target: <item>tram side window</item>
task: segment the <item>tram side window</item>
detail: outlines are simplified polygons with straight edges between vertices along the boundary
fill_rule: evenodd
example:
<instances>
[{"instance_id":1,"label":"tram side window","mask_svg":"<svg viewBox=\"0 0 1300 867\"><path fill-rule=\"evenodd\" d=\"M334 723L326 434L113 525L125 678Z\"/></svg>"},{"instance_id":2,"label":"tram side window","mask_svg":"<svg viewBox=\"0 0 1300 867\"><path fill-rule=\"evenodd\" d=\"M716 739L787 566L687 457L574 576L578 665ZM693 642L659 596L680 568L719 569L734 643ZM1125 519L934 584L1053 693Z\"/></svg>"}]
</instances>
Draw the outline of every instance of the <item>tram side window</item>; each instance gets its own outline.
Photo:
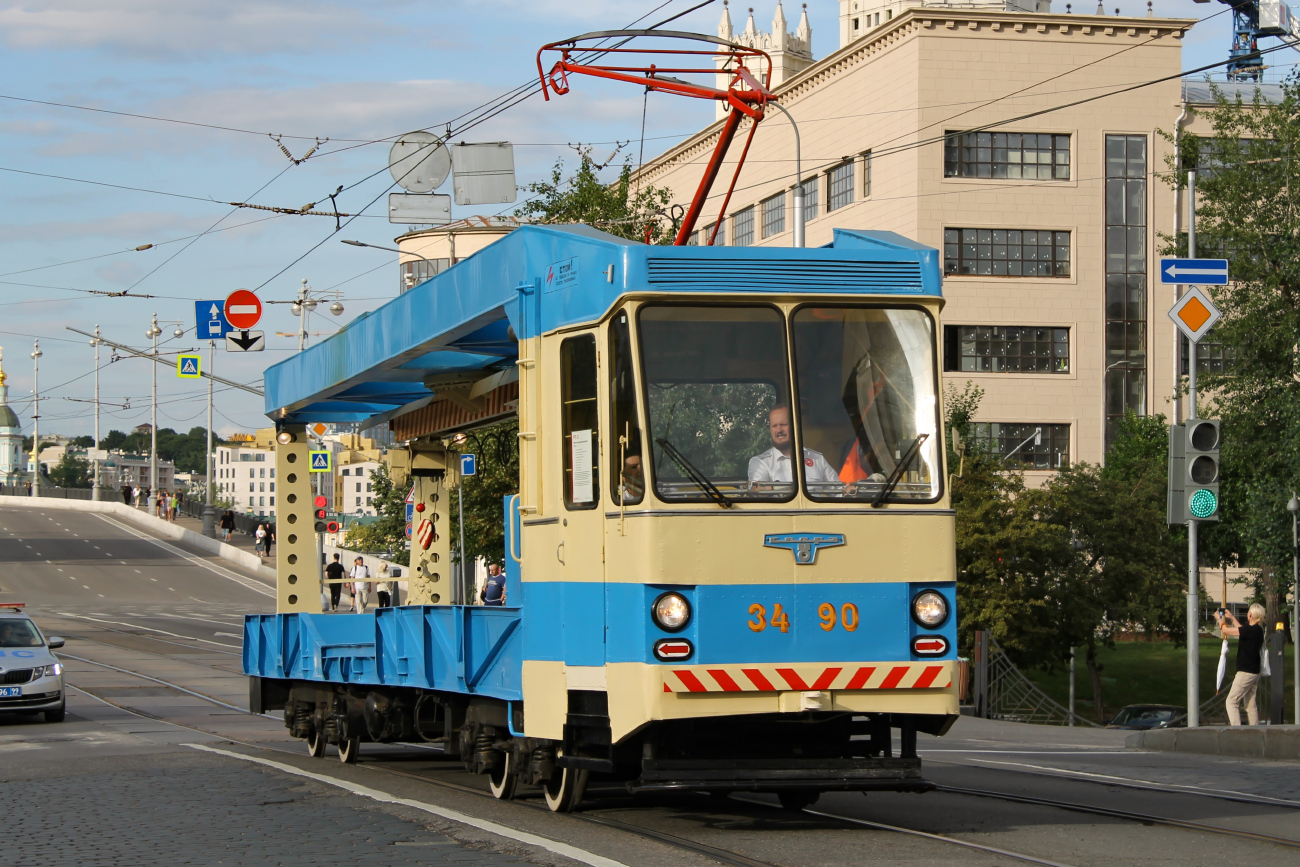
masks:
<instances>
[{"instance_id":1,"label":"tram side window","mask_svg":"<svg viewBox=\"0 0 1300 867\"><path fill-rule=\"evenodd\" d=\"M628 314L620 311L609 326L610 364L610 410L611 428L609 465L611 469L610 488L625 506L642 502L645 487L641 437L637 417L637 403L633 373L633 361Z\"/></svg>"},{"instance_id":2,"label":"tram side window","mask_svg":"<svg viewBox=\"0 0 1300 867\"><path fill-rule=\"evenodd\" d=\"M599 453L597 387L597 365L595 335L583 335L564 340L560 346L561 377L563 469L565 505L570 509L595 509L599 501L598 457Z\"/></svg>"},{"instance_id":3,"label":"tram side window","mask_svg":"<svg viewBox=\"0 0 1300 867\"><path fill-rule=\"evenodd\" d=\"M792 431L789 406L786 337L783 315L776 308L763 306L684 305L655 304L642 307L638 315L643 384L646 391L648 452L656 494L661 500L723 503L731 499L788 501L794 495L796 472L790 457Z\"/></svg>"}]
</instances>

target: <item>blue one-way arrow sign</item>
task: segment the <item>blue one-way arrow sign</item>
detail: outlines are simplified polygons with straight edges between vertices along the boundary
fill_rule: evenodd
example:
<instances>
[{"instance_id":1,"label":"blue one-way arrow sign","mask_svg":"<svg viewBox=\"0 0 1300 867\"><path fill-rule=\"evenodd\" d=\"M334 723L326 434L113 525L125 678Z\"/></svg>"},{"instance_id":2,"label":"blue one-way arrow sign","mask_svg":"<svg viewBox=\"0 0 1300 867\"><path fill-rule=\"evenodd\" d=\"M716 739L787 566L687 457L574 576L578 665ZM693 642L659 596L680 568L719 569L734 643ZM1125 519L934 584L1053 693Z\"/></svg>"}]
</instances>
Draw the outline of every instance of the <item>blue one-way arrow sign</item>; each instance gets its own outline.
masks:
<instances>
[{"instance_id":1,"label":"blue one-way arrow sign","mask_svg":"<svg viewBox=\"0 0 1300 867\"><path fill-rule=\"evenodd\" d=\"M1192 259L1162 258L1160 266L1160 283L1165 284L1223 285L1228 284L1228 261L1224 259Z\"/></svg>"}]
</instances>

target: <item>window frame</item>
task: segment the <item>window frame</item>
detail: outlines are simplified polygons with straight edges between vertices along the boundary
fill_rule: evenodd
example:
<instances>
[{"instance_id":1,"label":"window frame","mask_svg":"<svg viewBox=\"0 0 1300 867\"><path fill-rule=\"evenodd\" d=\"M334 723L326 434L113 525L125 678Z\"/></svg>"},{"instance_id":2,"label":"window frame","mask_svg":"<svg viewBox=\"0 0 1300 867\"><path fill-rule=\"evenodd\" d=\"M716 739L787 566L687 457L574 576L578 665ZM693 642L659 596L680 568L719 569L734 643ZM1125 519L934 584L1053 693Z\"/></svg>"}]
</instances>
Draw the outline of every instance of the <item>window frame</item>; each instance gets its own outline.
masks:
<instances>
[{"instance_id":1,"label":"window frame","mask_svg":"<svg viewBox=\"0 0 1300 867\"><path fill-rule=\"evenodd\" d=\"M804 195L803 217L805 224L821 216L820 203L821 175L815 175L805 179L800 184L794 185L802 188ZM811 188L812 200L810 205L808 194Z\"/></svg>"},{"instance_id":2,"label":"window frame","mask_svg":"<svg viewBox=\"0 0 1300 867\"><path fill-rule=\"evenodd\" d=\"M1044 228L969 226L954 226L944 225L943 230L942 270L944 278L1028 280L1053 280L1072 281L1077 279L1072 269L1076 257L1074 248L1076 232L1071 228ZM967 232L1019 232L1052 233L1052 243L1047 245L1053 252L1051 274L995 274L963 273L960 269L963 263L962 250L964 242L960 233ZM955 244L957 254L956 263L957 271L949 272L948 232L958 232ZM1064 247L1068 258L1064 262L1066 274L1055 273L1060 262L1056 257L1056 251L1061 248L1057 236L1063 234L1068 237ZM1002 261L1028 261L1022 257L1018 260L1009 259L1000 260L989 258L989 262ZM1011 247L1009 243L997 244L990 240L989 245ZM1022 237L1019 247L1023 250L1025 246ZM976 256L975 263L983 261ZM976 240L977 246L983 242ZM1041 243L1033 247L1043 247Z\"/></svg>"},{"instance_id":3,"label":"window frame","mask_svg":"<svg viewBox=\"0 0 1300 867\"><path fill-rule=\"evenodd\" d=\"M1074 373L1071 367L1072 359L1073 326L1068 325L1012 324L966 323L943 323L943 348L944 374L984 375L991 376L1052 376L1071 377ZM1064 331L1066 336L1065 370L1050 369L1046 371L1030 370L980 370L966 371L961 368L961 344L963 339L959 331L963 328L999 328L1044 329L1052 333L1048 341L1053 353L1048 358L1054 363L1057 356L1054 348L1057 344L1055 331ZM949 329L953 329L954 336L951 340L953 352L949 353ZM1005 338L990 338L990 340L1001 340ZM952 363L956 363L957 367L948 367ZM975 358L983 357L976 354Z\"/></svg>"},{"instance_id":4,"label":"window frame","mask_svg":"<svg viewBox=\"0 0 1300 867\"><path fill-rule=\"evenodd\" d=\"M604 471L601 465L600 450L603 446L600 431L600 387L599 342L595 331L584 331L562 338L557 349L558 354L557 365L559 373L559 414L561 458L560 462L561 474L562 502L567 511L591 511L599 508L601 496L600 472ZM566 346L576 342L590 340L593 356L592 384L594 392L591 398L581 398L582 403L589 400L594 404L593 415L593 432L595 441L592 445L592 501L577 503L572 501L572 451L571 432L566 435L566 426L569 422L567 405L578 401L565 400L569 397L570 379L566 377L564 355Z\"/></svg>"},{"instance_id":5,"label":"window frame","mask_svg":"<svg viewBox=\"0 0 1300 867\"><path fill-rule=\"evenodd\" d=\"M783 191L761 200L759 204L761 213L761 234L763 240L782 234L786 231L786 216L787 200L791 191ZM772 231L768 231L769 224L768 216L771 211L779 214L779 225ZM779 206L770 209L770 204L780 199Z\"/></svg>"},{"instance_id":6,"label":"window frame","mask_svg":"<svg viewBox=\"0 0 1300 867\"><path fill-rule=\"evenodd\" d=\"M729 219L731 225L732 239L731 247L742 247L753 246L755 239L755 226L754 221L755 207L751 205L733 213ZM747 239L742 244L741 237L741 231L743 225L747 230Z\"/></svg>"},{"instance_id":7,"label":"window frame","mask_svg":"<svg viewBox=\"0 0 1300 867\"><path fill-rule=\"evenodd\" d=\"M855 203L856 183L856 158L848 158L833 166L824 173L826 178L826 212L829 213L849 206ZM847 172L847 178L841 176L837 178L837 172ZM836 189L837 183L841 187L837 193Z\"/></svg>"},{"instance_id":8,"label":"window frame","mask_svg":"<svg viewBox=\"0 0 1300 867\"><path fill-rule=\"evenodd\" d=\"M665 307L682 308L734 308L775 310L780 317L784 342L787 381L785 385L790 399L793 425L795 392L794 377L794 363L791 351L790 319L786 310L776 303L757 301L738 302L683 300L656 300L638 305L636 309L634 347L636 352L639 408L645 423L642 428L643 443L643 468L647 491L653 491L656 502L670 506L685 504L717 504L702 490L697 497L685 497L666 500L659 497L653 448L649 445L654 433L649 406L649 383L645 357L646 342L642 334L642 316L645 310ZM754 500L732 501L748 505L766 506L790 503L798 496L801 489L802 471L798 469L799 461L795 461L790 494L785 499L769 498ZM798 435L794 434L794 450L800 448ZM647 451L651 457L647 464Z\"/></svg>"},{"instance_id":9,"label":"window frame","mask_svg":"<svg viewBox=\"0 0 1300 867\"><path fill-rule=\"evenodd\" d=\"M1066 432L1065 436L1067 452L1067 458L1061 466L1053 467L1049 466L1045 468L1041 467L1020 465L1008 466L1002 461L1004 468L1032 472L1059 472L1073 463L1073 444L1074 422L1064 421L971 421L972 428L969 441L977 443L982 439L976 435L976 431L980 425L1002 425L1006 426L1015 425L1031 428L1038 427L1047 428L1052 427L1065 428ZM993 458L1002 460L997 454L990 454ZM1023 440L1027 437L1018 437Z\"/></svg>"},{"instance_id":10,"label":"window frame","mask_svg":"<svg viewBox=\"0 0 1300 867\"><path fill-rule=\"evenodd\" d=\"M970 132L959 130L945 130L945 146L943 160L943 176L944 180L1044 183L1076 183L1075 172L1076 156L1074 152L1077 131L990 131ZM965 147L979 148L978 143L966 146L964 136L990 135L1047 136L1052 138L1051 149L1052 158L1048 163L1051 167L1051 178L1034 178L998 176L993 168L999 164L1009 166L1013 164L1009 160L1003 164L994 161L991 154L988 162L989 172L987 176L981 176L978 172L978 166L982 164L978 158L969 164L964 159ZM1067 156L1066 167L1066 177L1058 177L1056 155L1061 150L1056 143L1057 137L1064 137L1068 140L1064 150ZM955 163L949 160L949 147L957 148L957 159ZM968 165L976 167L973 173L963 175L962 167ZM1019 147L1023 158L1017 165L1024 166L1023 155L1025 148L1023 142ZM949 174L949 165L956 165L955 173ZM994 151L995 145L990 143L989 150ZM1033 151L1043 150L1035 144Z\"/></svg>"},{"instance_id":11,"label":"window frame","mask_svg":"<svg viewBox=\"0 0 1300 867\"><path fill-rule=\"evenodd\" d=\"M882 503L899 506L930 505L940 502L946 495L947 475L945 465L946 455L942 409L943 374L938 342L942 339L939 321L929 309L920 304L896 304L877 302L849 302L833 300L802 302L789 310L787 318L788 348L791 382L791 404L802 406L802 398L799 391L798 354L794 341L794 318L803 308L832 307L860 309L899 310L919 310L928 317L934 337L931 346L931 361L934 378L936 442L936 472L939 483L935 497L927 499L896 500L893 494ZM812 495L807 489L801 468L799 474L799 489L803 496L815 503L838 503L848 507L871 506L869 501L856 499L852 500ZM802 455L802 437L803 417L801 409L794 424L794 447L797 454Z\"/></svg>"},{"instance_id":12,"label":"window frame","mask_svg":"<svg viewBox=\"0 0 1300 867\"><path fill-rule=\"evenodd\" d=\"M627 304L616 309L605 327L605 334L608 362L608 389L606 405L611 433L607 439L610 450L609 463L612 481L617 476L620 484L610 484L611 505L624 507L644 504L649 482L647 452L653 452L648 447L648 440L640 423L641 403L641 381L639 367L639 342L633 338L634 326L633 317L636 311ZM642 494L634 500L624 500L622 490L622 466L626 459L618 439L624 435L615 428L618 392L615 380L617 372L613 335L614 330L619 327L619 317L623 317L631 381L633 424L629 425L628 435L635 438L640 444L642 468Z\"/></svg>"}]
</instances>

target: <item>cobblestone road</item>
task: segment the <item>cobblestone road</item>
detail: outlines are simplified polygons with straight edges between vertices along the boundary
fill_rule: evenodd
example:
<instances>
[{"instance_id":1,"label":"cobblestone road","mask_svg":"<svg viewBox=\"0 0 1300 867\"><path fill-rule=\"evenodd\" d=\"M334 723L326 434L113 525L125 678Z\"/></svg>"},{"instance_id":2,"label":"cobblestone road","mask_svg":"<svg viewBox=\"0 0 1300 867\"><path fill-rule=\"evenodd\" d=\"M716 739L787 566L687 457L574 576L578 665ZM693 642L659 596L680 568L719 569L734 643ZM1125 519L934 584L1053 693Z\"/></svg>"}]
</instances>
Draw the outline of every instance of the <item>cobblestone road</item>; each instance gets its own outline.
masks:
<instances>
[{"instance_id":1,"label":"cobblestone road","mask_svg":"<svg viewBox=\"0 0 1300 867\"><path fill-rule=\"evenodd\" d=\"M385 805L312 782L216 757L180 751L154 755L67 761L22 761L32 754L7 753L0 763L0 814L7 817L8 830L0 854L0 864L93 867L132 865L365 865L371 867L410 865L505 865L529 863L521 858L467 846L435 831L401 807Z\"/></svg>"}]
</instances>

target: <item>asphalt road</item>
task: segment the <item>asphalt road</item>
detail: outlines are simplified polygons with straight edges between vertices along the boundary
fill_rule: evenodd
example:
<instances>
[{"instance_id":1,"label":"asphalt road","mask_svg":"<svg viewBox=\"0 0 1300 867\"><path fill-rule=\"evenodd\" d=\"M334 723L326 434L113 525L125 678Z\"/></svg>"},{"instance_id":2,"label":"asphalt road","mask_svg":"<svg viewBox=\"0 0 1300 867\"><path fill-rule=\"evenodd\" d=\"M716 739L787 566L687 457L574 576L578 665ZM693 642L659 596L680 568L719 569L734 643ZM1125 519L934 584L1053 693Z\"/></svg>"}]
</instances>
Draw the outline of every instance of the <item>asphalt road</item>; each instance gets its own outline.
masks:
<instances>
[{"instance_id":1,"label":"asphalt road","mask_svg":"<svg viewBox=\"0 0 1300 867\"><path fill-rule=\"evenodd\" d=\"M574 816L550 815L533 792L510 804L483 797L487 784L434 750L402 745L363 745L360 765L310 759L277 719L248 714L246 679L240 674L240 625L243 614L272 610L267 582L228 565L100 517L36 509L0 509L0 601L24 601L47 634L64 635L70 715L63 724L44 724L26 716L0 717L0 810L34 819L0 854L3 863L165 863L314 864L338 861L384 864L509 863L624 865L782 864L803 867L865 863L893 865L1050 863L1072 865L1213 865L1255 858L1294 861L1300 851L1265 842L950 791L925 795L827 794L809 813L785 813L765 796L716 798L697 793L632 799L616 786L592 784L586 809ZM1161 816L1300 841L1300 765L1126 751L1121 732L1047 728L962 719L947 738L921 740L927 777L945 786Z\"/></svg>"}]
</instances>

